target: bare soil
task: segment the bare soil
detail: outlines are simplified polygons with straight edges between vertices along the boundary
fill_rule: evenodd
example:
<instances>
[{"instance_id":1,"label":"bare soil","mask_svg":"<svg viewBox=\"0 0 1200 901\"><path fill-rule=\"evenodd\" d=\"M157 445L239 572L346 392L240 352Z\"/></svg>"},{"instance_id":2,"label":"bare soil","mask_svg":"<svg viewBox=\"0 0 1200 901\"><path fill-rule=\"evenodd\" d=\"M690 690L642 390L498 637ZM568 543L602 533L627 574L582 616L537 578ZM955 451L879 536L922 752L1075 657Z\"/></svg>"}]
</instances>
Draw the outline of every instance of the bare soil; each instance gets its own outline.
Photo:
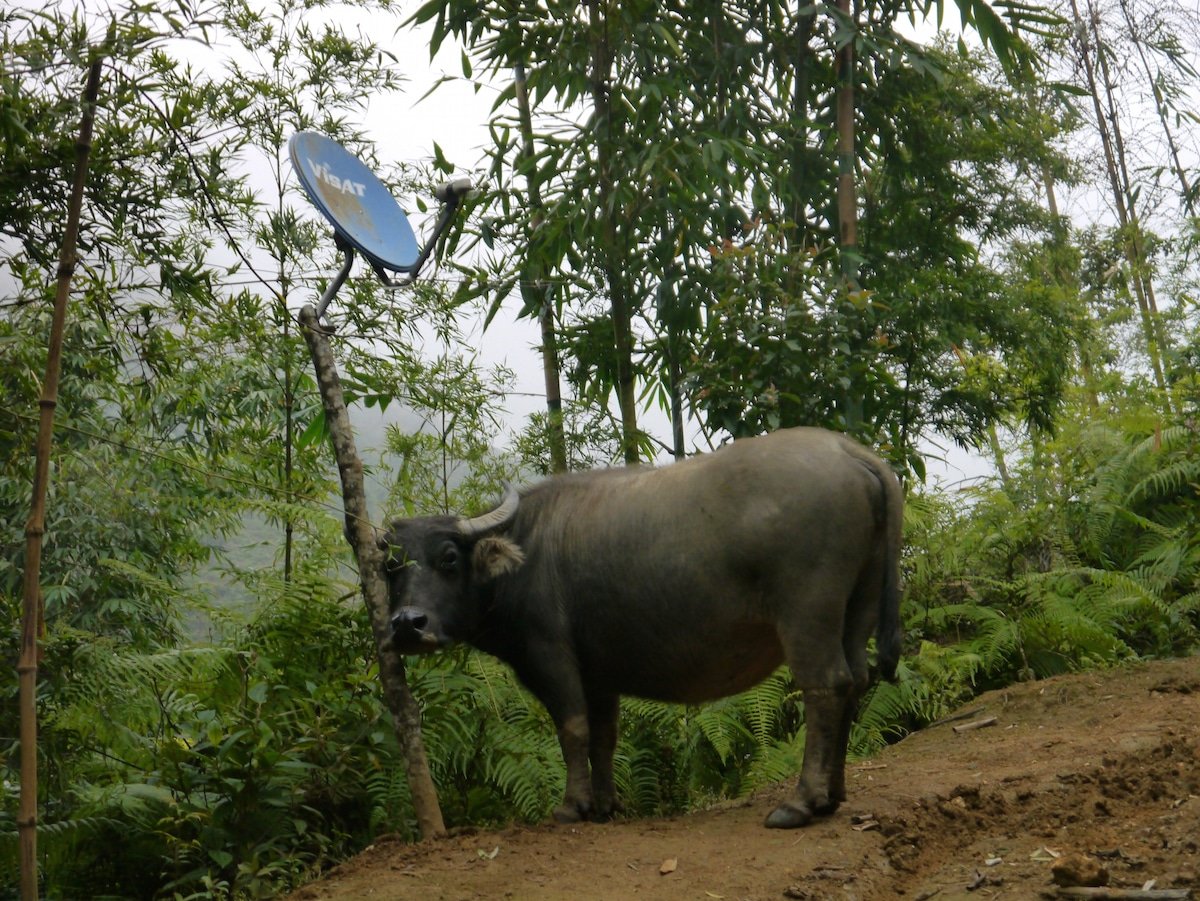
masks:
<instances>
[{"instance_id":1,"label":"bare soil","mask_svg":"<svg viewBox=\"0 0 1200 901\"><path fill-rule=\"evenodd\" d=\"M414 845L382 841L290 896L289 901L516 899L854 899L973 899L1054 897L1059 883L1107 882L1109 888L1187 889L1200 900L1200 656L1028 683L982 695L969 705L963 718L931 726L847 771L849 801L835 814L799 831L767 830L761 821L789 788L781 784L744 800L684 816L569 826L519 827L460 835ZM955 728L992 717L995 724L965 731Z\"/></svg>"}]
</instances>

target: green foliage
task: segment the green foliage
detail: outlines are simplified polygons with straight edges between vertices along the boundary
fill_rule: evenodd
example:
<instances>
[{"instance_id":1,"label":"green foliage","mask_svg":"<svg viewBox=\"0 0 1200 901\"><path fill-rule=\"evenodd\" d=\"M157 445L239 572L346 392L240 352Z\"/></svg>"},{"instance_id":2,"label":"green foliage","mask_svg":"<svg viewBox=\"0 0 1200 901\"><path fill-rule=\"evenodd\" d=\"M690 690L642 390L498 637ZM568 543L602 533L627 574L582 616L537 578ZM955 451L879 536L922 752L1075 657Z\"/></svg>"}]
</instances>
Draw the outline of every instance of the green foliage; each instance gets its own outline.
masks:
<instances>
[{"instance_id":1,"label":"green foliage","mask_svg":"<svg viewBox=\"0 0 1200 901\"><path fill-rule=\"evenodd\" d=\"M798 696L787 669L781 669L749 691L696 708L685 707L632 698L622 701L622 738L618 746L615 765L618 789L631 813L642 815L661 815L694 808L718 799L742 796L798 771L798 766L779 775L791 763L798 763L803 746L803 728Z\"/></svg>"},{"instance_id":2,"label":"green foliage","mask_svg":"<svg viewBox=\"0 0 1200 901\"><path fill-rule=\"evenodd\" d=\"M1054 147L1079 120L1036 81L1001 88L984 63L947 47L917 48L892 30L904 7L864 6L858 27L814 6L725 4L575 6L426 2L413 16L433 22L435 39L469 35L464 74L528 61L537 121L533 154L516 158L507 90L498 99L488 192L450 249L480 242L457 294L426 282L398 300L355 278L338 299L347 394L357 406L404 404L414 428L394 428L374 479L389 483L391 507L409 513L478 510L508 481L549 470L545 422L532 421L511 450L498 446L512 373L482 371L461 323L466 300L497 310L520 280L527 315L549 299L560 332L571 462L581 469L621 458L620 426L607 401L629 376L665 409L686 396L708 433L751 434L799 422L829 424L875 438L900 465L923 472L916 437L925 429L971 444L998 424L1019 430L1012 474L967 494L913 493L907 508L907 651L897 682L872 688L851 733L851 754L869 754L992 685L1197 648L1200 625L1200 449L1194 421L1197 338L1175 334L1169 398L1148 392L1123 229L1071 227L1041 209L1040 192L1079 173ZM370 99L395 90L401 76L385 45L337 27L336 4L284 1L272 6L120 3L99 17L78 4L45 4L0 15L0 645L13 661L37 397L82 66L111 33L60 395L43 575L47 632L40 669L42 865L50 896L268 897L385 833L417 836L395 736L379 702L373 651L331 504L322 418L289 312L327 269L325 233L297 202L282 148L291 131L311 127L336 136L382 169L397 190L452 168L440 151L426 168L386 167L355 124ZM542 820L561 797L564 775L552 723L504 665L466 650L415 661L409 670L446 819L453 825ZM674 813L793 776L805 742L801 697L783 669L749 692L696 709L625 699L615 765L618 788L631 815ZM851 39L859 52L860 272L868 291L841 282L834 197L833 51ZM15 885L15 678L1 677L0 886ZM1137 262L1183 299L1196 294L1192 264L1147 232L1148 255ZM981 3L961 12L1015 74L1022 48ZM268 530L252 566L221 548L250 513ZM1053 19L1023 6L1009 24L1049 28ZM1187 81L1185 56L1167 40L1174 81ZM250 602L241 615L223 609L231 586ZM253 191L246 170L266 172L270 189ZM1189 324L1178 311L1163 323L1181 334ZM543 197L534 217L528 179Z\"/></svg>"},{"instance_id":3,"label":"green foliage","mask_svg":"<svg viewBox=\"0 0 1200 901\"><path fill-rule=\"evenodd\" d=\"M465 40L478 68L499 74L528 63L533 125L516 121L504 93L496 104L489 155L494 183L480 203L487 216L473 234L486 248L482 261L464 264L463 298L486 297L493 314L520 283L523 315L538 315L547 300L556 315L562 369L580 401L606 408L615 394L627 459L634 392L678 414L686 401L708 436L756 434L790 424L829 425L885 446L898 464L923 473L917 438L929 431L978 446L989 426L1016 412L1046 429L1062 394L1071 344L1068 311L1006 282L991 259L992 248L1049 224L1036 195L1038 173L1067 168L1053 146L1062 117L1043 116L1032 128L1029 106L1014 89L987 86L999 73L947 45L920 48L894 30L906 7L868 4L849 21L833 8L772 4L594 5L582 16L573 5L434 1L419 6L412 19L432 26L434 48L453 35ZM856 67L855 177L864 203L857 247L842 248L836 204L835 53L850 40L861 62ZM962 26L976 29L1010 75L1031 75L1020 32L1062 24L1042 10L1009 11L1007 22L981 4L963 6ZM842 255L849 254L866 290L844 284Z\"/></svg>"},{"instance_id":4,"label":"green foliage","mask_svg":"<svg viewBox=\"0 0 1200 901\"><path fill-rule=\"evenodd\" d=\"M713 428L744 436L796 424L822 425L854 433L885 449L897 464L924 476L918 440L935 434L963 446L981 446L991 424L1021 420L1036 429L1049 430L1065 391L1081 315L1075 295L1047 288L1044 273L1023 270L1021 256L1000 247L1019 240L1025 249L1055 246L1054 220L1040 207L1035 173L1067 166L1054 147L1061 125L1036 115L1018 90L993 86L984 62L939 44L925 53L947 78L933 79L914 67L896 66L878 70L861 112L860 139L864 146L859 274L866 291L845 288L832 242L805 238L795 223L766 218L711 253L705 321L691 368L691 400Z\"/></svg>"},{"instance_id":5,"label":"green foliage","mask_svg":"<svg viewBox=\"0 0 1200 901\"><path fill-rule=\"evenodd\" d=\"M952 506L944 496L920 495L909 504L907 614L910 641L920 642L908 665L923 678L939 680L937 695L959 701L981 688L1142 657L1189 653L1200 643L1200 627L1195 600L1200 564L1195 542L1197 440L1191 426L1170 427L1144 436L1138 427L1086 422L1034 451L1015 472L1009 490L988 489L975 492L968 505Z\"/></svg>"},{"instance_id":6,"label":"green foliage","mask_svg":"<svg viewBox=\"0 0 1200 901\"><path fill-rule=\"evenodd\" d=\"M555 729L544 709L520 687L510 669L485 655L466 651L441 658L423 658L410 669L410 685L423 706L423 732L446 823L501 823L516 817L529 822L546 818L554 805L560 802L565 780Z\"/></svg>"},{"instance_id":7,"label":"green foliage","mask_svg":"<svg viewBox=\"0 0 1200 901\"><path fill-rule=\"evenodd\" d=\"M394 737L378 699L365 614L330 597L324 581L305 579L275 586L278 592L246 628L221 647L182 647L149 654L122 650L116 643L60 639L47 647L47 667L61 688L43 703L42 743L48 762L48 825L42 838L60 892L75 897L109 893L125 897L190 896L270 897L322 863L364 843L381 824L410 833L393 777L397 758ZM0 829L6 842L16 836L10 821Z\"/></svg>"}]
</instances>

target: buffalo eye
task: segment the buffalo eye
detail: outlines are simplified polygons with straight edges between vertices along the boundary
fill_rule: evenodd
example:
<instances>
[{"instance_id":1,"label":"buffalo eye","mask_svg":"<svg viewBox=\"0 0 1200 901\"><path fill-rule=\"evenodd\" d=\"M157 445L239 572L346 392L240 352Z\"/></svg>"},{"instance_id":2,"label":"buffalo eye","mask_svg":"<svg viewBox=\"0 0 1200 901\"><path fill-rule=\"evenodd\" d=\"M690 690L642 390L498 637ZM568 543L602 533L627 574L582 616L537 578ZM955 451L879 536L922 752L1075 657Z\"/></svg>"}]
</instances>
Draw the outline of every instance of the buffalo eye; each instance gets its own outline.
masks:
<instances>
[{"instance_id":1,"label":"buffalo eye","mask_svg":"<svg viewBox=\"0 0 1200 901\"><path fill-rule=\"evenodd\" d=\"M437 561L437 568L441 571L447 573L453 573L458 572L461 555L457 546L453 544L447 544L441 551Z\"/></svg>"},{"instance_id":2,"label":"buffalo eye","mask_svg":"<svg viewBox=\"0 0 1200 901\"><path fill-rule=\"evenodd\" d=\"M408 557L400 545L388 545L385 561L386 571L391 575L400 575L409 567L415 564Z\"/></svg>"}]
</instances>

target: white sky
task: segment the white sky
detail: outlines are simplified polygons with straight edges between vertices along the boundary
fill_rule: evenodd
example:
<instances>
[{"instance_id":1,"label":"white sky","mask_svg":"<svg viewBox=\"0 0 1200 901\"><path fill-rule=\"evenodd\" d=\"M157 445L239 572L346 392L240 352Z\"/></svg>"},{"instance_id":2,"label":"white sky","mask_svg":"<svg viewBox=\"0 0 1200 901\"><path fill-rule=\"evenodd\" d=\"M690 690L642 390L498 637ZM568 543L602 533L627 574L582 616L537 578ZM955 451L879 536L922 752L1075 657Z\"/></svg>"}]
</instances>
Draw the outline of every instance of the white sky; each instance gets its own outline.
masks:
<instances>
[{"instance_id":1,"label":"white sky","mask_svg":"<svg viewBox=\"0 0 1200 901\"><path fill-rule=\"evenodd\" d=\"M427 28L416 30L401 29L386 45L405 63L409 80L403 95L371 103L365 123L376 140L379 156L392 161L410 161L431 157L435 141L448 159L468 171L480 167L490 138L487 125L498 88L487 85L478 90L462 77L460 47L447 40L433 61L429 61ZM519 384L506 405L511 415L521 418L544 407L544 386L536 320L516 320L516 301L498 315L485 334L478 322L470 330L483 364L503 363L516 372ZM927 448L933 456L927 461L930 482L951 485L993 472L989 461L957 448ZM639 413L642 426L662 440L669 440L670 428L667 416L657 408ZM427 90L443 76L451 76L431 96L421 99ZM422 229L413 217L420 239Z\"/></svg>"},{"instance_id":2,"label":"white sky","mask_svg":"<svg viewBox=\"0 0 1200 901\"><path fill-rule=\"evenodd\" d=\"M460 48L451 41L445 43L434 61L429 61L429 28L417 30L401 29L384 44L402 60L409 80L402 94L372 101L365 122L376 142L380 158L395 162L431 159L436 141L446 158L468 174L482 167L489 136L487 125L498 88L484 87L478 91L462 77ZM484 334L481 320L464 326L484 365L503 364L515 371L518 381L506 404L509 414L520 420L545 407L541 357L537 349L541 337L536 320L515 318L519 301L505 306ZM415 213L411 217L421 244L432 225L432 214L424 224ZM431 96L423 97L442 75L458 78L442 84ZM436 260L423 270L424 275L437 274Z\"/></svg>"},{"instance_id":3,"label":"white sky","mask_svg":"<svg viewBox=\"0 0 1200 901\"><path fill-rule=\"evenodd\" d=\"M461 49L448 39L437 58L430 62L428 28L415 30L397 27L416 5L408 2L400 16L369 19L360 11L335 7L311 13L315 16L329 15L363 23L363 29L398 57L408 81L402 92L372 100L362 122L375 140L379 157L388 162L418 161L430 158L435 141L464 174L482 168L485 147L490 140L487 125L498 88L485 85L478 90L462 77ZM544 409L544 385L538 344L540 337L536 320L516 320L516 299L499 313L485 334L480 321L465 325L470 345L477 348L482 365L504 364L516 373L517 383L505 406L518 423L531 413ZM953 481L989 470L972 456L952 449L948 466L930 460L930 475ZM666 415L657 409L640 411L641 425L664 441L671 432ZM426 220L415 214L411 217L421 243L432 223L432 213ZM208 50L180 47L186 56L202 57ZM423 96L443 75L451 77L430 96ZM422 274L437 274L436 263L430 263ZM413 209L412 198L398 198L406 208ZM92 11L90 0L79 0L81 6ZM18 6L32 7L36 5L17 0ZM361 260L354 271L361 272Z\"/></svg>"}]
</instances>

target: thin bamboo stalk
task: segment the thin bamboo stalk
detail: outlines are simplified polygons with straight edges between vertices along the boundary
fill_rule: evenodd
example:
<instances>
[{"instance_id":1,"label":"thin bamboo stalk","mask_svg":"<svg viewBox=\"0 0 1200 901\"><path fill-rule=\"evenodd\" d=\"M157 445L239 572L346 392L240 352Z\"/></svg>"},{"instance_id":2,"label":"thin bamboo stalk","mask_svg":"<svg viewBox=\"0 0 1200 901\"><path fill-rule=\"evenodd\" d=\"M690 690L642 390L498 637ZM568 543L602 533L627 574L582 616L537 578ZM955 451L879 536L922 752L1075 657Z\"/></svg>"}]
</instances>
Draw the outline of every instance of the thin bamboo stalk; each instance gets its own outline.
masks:
<instances>
[{"instance_id":1,"label":"thin bamboo stalk","mask_svg":"<svg viewBox=\"0 0 1200 901\"><path fill-rule=\"evenodd\" d=\"M854 79L855 65L854 41L852 37L837 53L837 75L838 81L836 105L837 131L837 198L842 274L852 291L858 287L857 243L857 202L855 180L855 110ZM848 21L852 21L853 13L850 0L837 0L837 8Z\"/></svg>"},{"instance_id":2,"label":"thin bamboo stalk","mask_svg":"<svg viewBox=\"0 0 1200 901\"><path fill-rule=\"evenodd\" d=\"M1147 296L1143 276L1143 262L1139 256L1136 238L1140 226L1136 219L1136 213L1127 202L1131 197L1128 181L1122 182L1123 160L1118 157L1119 143L1111 128L1117 125L1115 112L1111 107L1111 84L1106 78L1110 108L1105 109L1097 74L1104 67L1103 48L1099 46L1099 34L1096 28L1096 15L1089 4L1089 19L1085 22L1076 0L1070 0L1075 23L1080 59L1092 101L1114 204L1123 235L1122 244L1130 270L1134 296L1140 313L1147 350L1156 384L1164 398L1164 411L1170 413L1170 404L1161 357L1160 331L1152 296ZM1096 59L1091 55L1094 48Z\"/></svg>"},{"instance_id":3,"label":"thin bamboo stalk","mask_svg":"<svg viewBox=\"0 0 1200 901\"><path fill-rule=\"evenodd\" d=\"M535 167L531 164L526 174L529 205L532 211L531 236L527 251L530 255L521 278L521 290L526 307L537 306L542 340L541 350L547 409L547 420L552 473L567 472L566 444L561 397L561 379L554 305L549 284L545 279L545 261L538 254L538 231L543 219L543 203ZM514 69L514 80L522 138L521 160L531 161L535 153L531 112L524 67L519 63Z\"/></svg>"},{"instance_id":4,"label":"thin bamboo stalk","mask_svg":"<svg viewBox=\"0 0 1200 901\"><path fill-rule=\"evenodd\" d=\"M610 307L613 323L617 396L620 415L623 457L627 465L637 465L640 459L636 399L636 377L633 365L634 341L632 319L634 312L633 296L622 252L626 250L627 236L620 233L616 224L626 216L617 210L617 178L614 159L615 150L613 130L612 83L613 50L610 42L609 23L613 10L620 7L611 0L588 0L590 57L590 86L596 147L597 195L606 206L602 209L601 270L608 288Z\"/></svg>"},{"instance_id":5,"label":"thin bamboo stalk","mask_svg":"<svg viewBox=\"0 0 1200 901\"><path fill-rule=\"evenodd\" d=\"M855 60L854 35L837 52L836 124L837 128L837 200L840 254L840 268L845 290L852 292L859 290L859 259L857 235L857 199L855 179ZM861 386L850 386L846 392L844 403L845 422L849 431L862 423L864 402ZM856 16L850 0L837 0L837 8L848 23L857 27Z\"/></svg>"},{"instance_id":6,"label":"thin bamboo stalk","mask_svg":"<svg viewBox=\"0 0 1200 901\"><path fill-rule=\"evenodd\" d=\"M52 444L54 413L57 403L66 312L71 280L76 266L76 252L84 188L90 156L95 110L99 89L102 59L98 57L90 66L83 98L83 106L75 156L75 172L57 275L57 287L50 334L45 379L39 404L40 414L30 515L26 528L26 548L23 593L21 650L17 668L19 683L20 749L21 782L18 817L21 901L36 901L38 894L37 844L38 796L36 692L39 628L42 621L40 581L42 542L45 525L46 500Z\"/></svg>"},{"instance_id":7,"label":"thin bamboo stalk","mask_svg":"<svg viewBox=\"0 0 1200 901\"><path fill-rule=\"evenodd\" d=\"M1189 215L1195 217L1197 213L1192 185L1188 182L1187 171L1181 162L1179 149L1167 115L1169 105L1151 66L1145 51L1145 42L1135 14L1130 5L1130 0L1118 0L1125 20L1130 40L1133 44L1146 75L1147 81L1155 101L1156 110L1173 164L1171 167L1180 182L1181 192L1181 201Z\"/></svg>"}]
</instances>

